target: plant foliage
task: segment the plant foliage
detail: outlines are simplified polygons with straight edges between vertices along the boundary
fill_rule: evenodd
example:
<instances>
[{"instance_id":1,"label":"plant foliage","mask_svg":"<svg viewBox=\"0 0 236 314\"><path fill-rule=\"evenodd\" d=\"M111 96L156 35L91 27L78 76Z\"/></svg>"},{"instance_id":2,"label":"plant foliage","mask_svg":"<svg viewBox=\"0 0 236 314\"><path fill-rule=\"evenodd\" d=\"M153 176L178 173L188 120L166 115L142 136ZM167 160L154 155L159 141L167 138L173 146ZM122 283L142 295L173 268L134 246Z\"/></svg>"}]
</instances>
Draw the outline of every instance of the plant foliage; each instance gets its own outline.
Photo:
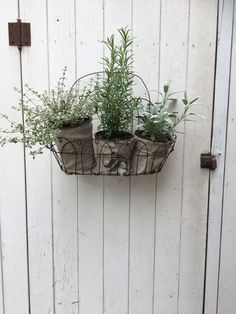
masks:
<instances>
[{"instance_id":1,"label":"plant foliage","mask_svg":"<svg viewBox=\"0 0 236 314\"><path fill-rule=\"evenodd\" d=\"M134 112L138 107L140 103L140 98L134 97L132 95L132 89L134 81L134 75L132 67L133 59L133 55L131 50L132 40L130 37L130 31L126 28L122 28L118 30L122 42L118 46L115 42L114 34L104 42L109 52L109 56L104 58L103 58L105 70L105 74L100 83L97 85L95 95L96 103L101 123L101 128L106 131L107 135L110 137L119 137L120 133L130 130L128 129L133 119Z\"/></svg>"},{"instance_id":2,"label":"plant foliage","mask_svg":"<svg viewBox=\"0 0 236 314\"><path fill-rule=\"evenodd\" d=\"M15 111L23 111L24 117L24 123L13 121L6 115L0 113L0 117L7 120L10 124L9 129L0 129L0 145L2 146L8 143L24 143L25 147L29 148L32 155L33 154L42 153L44 147L49 148L51 143L55 141L62 127L72 127L80 123L86 118L92 116L94 110L92 102L90 99L93 87L93 83L89 86L80 91L73 89L67 89L65 84L66 80L66 66L63 71L62 76L59 80L55 89L54 89L40 93L26 84L26 89L23 95L23 99L19 102L18 106L12 107ZM22 90L14 89L20 93Z\"/></svg>"},{"instance_id":3,"label":"plant foliage","mask_svg":"<svg viewBox=\"0 0 236 314\"><path fill-rule=\"evenodd\" d=\"M191 100L188 99L185 92L184 98L181 99L181 103L183 104L183 109L182 113L170 111L170 105L173 100L172 96L177 93L169 93L169 86L164 84L163 92L160 92L161 98L161 102L154 104L150 102L145 110L144 105L138 117L139 120L139 126L142 130L145 137L149 138L154 141L158 141L163 142L168 141L172 139L173 135L176 131L176 126L180 123L184 121L190 121L191 116L201 116L191 111L192 107L197 103L198 98Z\"/></svg>"}]
</instances>

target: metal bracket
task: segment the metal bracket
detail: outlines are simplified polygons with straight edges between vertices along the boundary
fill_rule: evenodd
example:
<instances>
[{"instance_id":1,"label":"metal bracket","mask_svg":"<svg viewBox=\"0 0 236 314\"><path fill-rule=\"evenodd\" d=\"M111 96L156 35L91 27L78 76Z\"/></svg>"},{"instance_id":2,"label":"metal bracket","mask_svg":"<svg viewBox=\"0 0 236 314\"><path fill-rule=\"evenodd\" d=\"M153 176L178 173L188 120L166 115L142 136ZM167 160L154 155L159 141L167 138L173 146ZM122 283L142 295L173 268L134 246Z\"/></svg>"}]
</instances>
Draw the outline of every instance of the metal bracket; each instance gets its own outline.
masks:
<instances>
[{"instance_id":1,"label":"metal bracket","mask_svg":"<svg viewBox=\"0 0 236 314\"><path fill-rule=\"evenodd\" d=\"M213 170L217 168L217 161L216 156L215 156L210 153L202 153L201 155L200 162L201 168L210 169L208 170Z\"/></svg>"},{"instance_id":2,"label":"metal bracket","mask_svg":"<svg viewBox=\"0 0 236 314\"><path fill-rule=\"evenodd\" d=\"M25 46L31 46L31 34L30 23L22 23L20 19L17 19L17 22L13 23L8 23L9 41L9 45L12 46L16 46L20 47Z\"/></svg>"}]
</instances>

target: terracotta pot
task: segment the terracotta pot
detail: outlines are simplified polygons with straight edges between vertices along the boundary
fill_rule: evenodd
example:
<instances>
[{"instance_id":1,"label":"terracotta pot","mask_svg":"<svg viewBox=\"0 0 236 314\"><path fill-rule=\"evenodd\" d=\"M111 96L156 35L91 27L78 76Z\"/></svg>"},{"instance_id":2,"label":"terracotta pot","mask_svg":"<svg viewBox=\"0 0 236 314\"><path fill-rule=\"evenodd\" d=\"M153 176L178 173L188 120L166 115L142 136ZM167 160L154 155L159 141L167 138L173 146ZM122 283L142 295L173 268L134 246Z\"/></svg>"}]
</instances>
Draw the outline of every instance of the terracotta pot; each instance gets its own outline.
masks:
<instances>
[{"instance_id":1,"label":"terracotta pot","mask_svg":"<svg viewBox=\"0 0 236 314\"><path fill-rule=\"evenodd\" d=\"M172 140L165 142L161 142L153 141L147 138L143 135L143 131L139 130L135 132L135 143L134 150L132 158L131 166L132 170L132 174L148 174L160 172L167 158L173 149L175 142L176 138L174 135Z\"/></svg>"},{"instance_id":2,"label":"terracotta pot","mask_svg":"<svg viewBox=\"0 0 236 314\"><path fill-rule=\"evenodd\" d=\"M70 174L86 174L91 173L93 169L96 165L93 143L92 128L92 118L86 119L80 124L74 127L63 127L59 133L57 142L55 143L60 157L60 162L62 166L62 170Z\"/></svg>"},{"instance_id":3,"label":"terracotta pot","mask_svg":"<svg viewBox=\"0 0 236 314\"><path fill-rule=\"evenodd\" d=\"M134 144L134 136L130 133L122 133L122 138L114 138L110 139L106 137L106 131L100 131L95 134L96 149L97 159L97 166L95 170L96 174L124 175L130 175L131 158L133 150Z\"/></svg>"}]
</instances>

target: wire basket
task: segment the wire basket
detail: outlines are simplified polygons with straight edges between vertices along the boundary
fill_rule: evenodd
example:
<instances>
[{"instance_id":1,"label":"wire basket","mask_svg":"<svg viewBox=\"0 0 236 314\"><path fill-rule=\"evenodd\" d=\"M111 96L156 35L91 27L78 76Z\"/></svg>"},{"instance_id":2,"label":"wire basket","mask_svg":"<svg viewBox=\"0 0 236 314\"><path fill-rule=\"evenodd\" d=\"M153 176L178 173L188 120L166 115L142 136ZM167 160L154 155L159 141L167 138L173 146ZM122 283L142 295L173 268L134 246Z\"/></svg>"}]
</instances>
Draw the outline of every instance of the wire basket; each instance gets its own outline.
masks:
<instances>
[{"instance_id":1,"label":"wire basket","mask_svg":"<svg viewBox=\"0 0 236 314\"><path fill-rule=\"evenodd\" d=\"M87 131L83 130L87 134L87 138L79 138L79 133L75 135L68 134L70 136L58 136L57 142L51 145L51 149L62 171L68 174L83 175L99 175L126 176L152 174L160 172L167 158L174 148L177 136L173 136L171 141L167 142L154 142L135 136L131 139L125 140L108 140L92 138L92 121L87 126ZM71 89L79 96L80 89L87 85L89 80L95 81L103 78L105 71L100 71L87 74L81 77L75 81ZM151 102L151 98L147 86L141 77L135 74L134 77L135 79L134 84L135 94L149 106ZM132 126L134 130L134 120ZM64 129L64 135L66 134Z\"/></svg>"},{"instance_id":2,"label":"wire basket","mask_svg":"<svg viewBox=\"0 0 236 314\"><path fill-rule=\"evenodd\" d=\"M76 140L70 141L65 138L58 138L58 143L51 146L51 149L62 171L68 174L83 175L96 175L125 176L141 175L154 174L160 172L165 162L169 155L174 149L176 139L175 135L171 141L167 142L150 142L148 143L135 137L131 140L124 141L118 140L101 140L93 139L85 141Z\"/></svg>"}]
</instances>

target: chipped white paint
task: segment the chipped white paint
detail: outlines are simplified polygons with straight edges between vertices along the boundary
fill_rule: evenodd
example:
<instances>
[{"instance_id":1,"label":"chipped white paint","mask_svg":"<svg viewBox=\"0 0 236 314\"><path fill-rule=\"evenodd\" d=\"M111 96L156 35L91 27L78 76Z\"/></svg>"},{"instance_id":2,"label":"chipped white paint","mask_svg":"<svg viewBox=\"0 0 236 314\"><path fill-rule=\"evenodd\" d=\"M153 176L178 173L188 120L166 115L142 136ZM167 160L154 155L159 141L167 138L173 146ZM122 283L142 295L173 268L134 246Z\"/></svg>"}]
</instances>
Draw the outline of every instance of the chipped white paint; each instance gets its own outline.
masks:
<instances>
[{"instance_id":1,"label":"chipped white paint","mask_svg":"<svg viewBox=\"0 0 236 314\"><path fill-rule=\"evenodd\" d=\"M100 58L103 54L102 40L122 26L129 25L135 38L133 49L135 56L135 71L142 76L151 90L157 90L169 79L173 90L188 89L190 97L199 96L206 106L202 109L207 120L192 124L187 124L179 129L186 131L186 135L179 134L175 151L169 159L162 173L157 176L144 176L129 178L67 176L63 174L49 152L33 160L27 154L24 168L23 148L19 145L0 148L0 171L1 240L0 263L0 314L27 314L29 302L32 314L69 314L73 313L88 314L197 314L202 313L204 277L209 171L199 169L199 154L210 149L214 78L217 16L217 1L190 0L172 1L136 0L118 1L114 0L66 1L61 0L41 1L19 0L21 19L31 22L32 34L32 46L22 50L22 81L38 89L50 88L54 86L64 66L68 66L68 82L72 83L76 78L88 72L101 69ZM20 74L19 53L17 48L7 46L7 22L16 20L18 7L17 1L12 1L0 9L1 41L0 59L4 61L4 79L0 77L0 84L5 101L1 106L1 111L8 112L16 97L12 92L13 85L20 86ZM219 314L228 310L223 300L229 300L229 310L235 307L233 293L225 296L224 291L226 283L228 259L224 259L224 252L229 255L230 247L225 241L230 234L226 226L223 233L222 266L220 281ZM230 209L232 201L226 189L226 220L234 215ZM27 262L26 221L26 203L28 212L28 228L27 233L29 244ZM25 188L24 171L26 169L27 189L27 203L25 199ZM233 178L228 169L229 190ZM232 122L229 132L232 136L235 129ZM233 149L230 141L228 148L230 153ZM154 99L157 92L152 91ZM224 0L229 4L232 0Z\"/></svg>"},{"instance_id":2,"label":"chipped white paint","mask_svg":"<svg viewBox=\"0 0 236 314\"><path fill-rule=\"evenodd\" d=\"M75 176L65 176L60 170L54 158L52 161L52 198L53 218L52 216L53 228L54 282L55 296L55 312L59 314L69 313L73 314L78 313L79 307L78 282L78 209L78 178ZM48 46L49 68L49 81L50 87L54 87L61 74L62 69L66 64L69 70L67 74L68 84L72 84L76 77L76 29L75 6L74 0L62 1L53 0L48 2Z\"/></svg>"}]
</instances>

